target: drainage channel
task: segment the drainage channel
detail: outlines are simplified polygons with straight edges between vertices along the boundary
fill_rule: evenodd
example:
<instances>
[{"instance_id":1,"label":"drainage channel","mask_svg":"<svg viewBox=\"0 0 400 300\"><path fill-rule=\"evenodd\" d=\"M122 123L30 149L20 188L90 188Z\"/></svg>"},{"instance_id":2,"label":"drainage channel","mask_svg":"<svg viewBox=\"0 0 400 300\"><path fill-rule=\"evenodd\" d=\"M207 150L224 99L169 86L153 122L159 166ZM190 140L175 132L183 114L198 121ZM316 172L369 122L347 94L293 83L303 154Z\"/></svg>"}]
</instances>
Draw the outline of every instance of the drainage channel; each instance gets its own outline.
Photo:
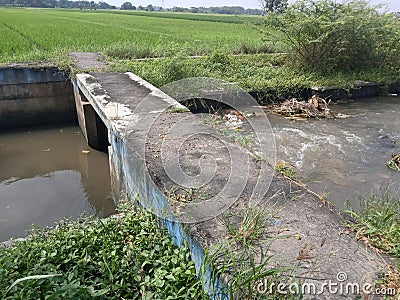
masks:
<instances>
[{"instance_id":1,"label":"drainage channel","mask_svg":"<svg viewBox=\"0 0 400 300\"><path fill-rule=\"evenodd\" d=\"M115 212L115 204L111 195L109 163L107 153L94 150L89 147L78 125L72 86L66 75L56 69L45 67L41 68L18 65L11 67L0 68L0 242L13 238L26 237L26 231L32 224L38 227L54 226L56 222L66 217L77 217L82 214L106 217Z\"/></svg>"},{"instance_id":2,"label":"drainage channel","mask_svg":"<svg viewBox=\"0 0 400 300\"><path fill-rule=\"evenodd\" d=\"M39 227L52 226L58 221L66 217L76 217L84 213L90 215L95 214L101 217L107 217L115 211L115 205L110 192L110 180L107 154L89 148L78 126L74 125L36 128L30 130L22 130L0 133L0 242L12 237L17 238L25 236L26 230L33 224Z\"/></svg>"}]
</instances>

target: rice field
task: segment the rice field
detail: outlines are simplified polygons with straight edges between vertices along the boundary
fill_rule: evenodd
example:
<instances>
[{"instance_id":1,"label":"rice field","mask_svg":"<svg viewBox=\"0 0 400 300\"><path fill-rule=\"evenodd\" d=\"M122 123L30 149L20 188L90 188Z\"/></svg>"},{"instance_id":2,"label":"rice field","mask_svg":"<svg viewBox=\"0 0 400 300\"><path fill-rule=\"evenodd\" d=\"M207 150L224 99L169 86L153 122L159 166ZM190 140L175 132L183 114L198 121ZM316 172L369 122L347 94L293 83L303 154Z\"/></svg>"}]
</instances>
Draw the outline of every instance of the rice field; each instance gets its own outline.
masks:
<instances>
[{"instance_id":1,"label":"rice field","mask_svg":"<svg viewBox=\"0 0 400 300\"><path fill-rule=\"evenodd\" d=\"M215 50L234 53L243 52L263 52L266 48L254 24L258 22L259 17L243 17L211 15L203 17L199 15L197 20L193 20L193 14L167 14L163 16L155 14L148 16L146 14L124 13L117 11L90 11L43 9L20 9L0 8L0 63L6 63L16 61L35 61L54 58L61 52L65 53L69 51L94 51L103 53L112 58L135 58L165 56L173 56L179 53L183 55L199 55L209 53Z\"/></svg>"}]
</instances>

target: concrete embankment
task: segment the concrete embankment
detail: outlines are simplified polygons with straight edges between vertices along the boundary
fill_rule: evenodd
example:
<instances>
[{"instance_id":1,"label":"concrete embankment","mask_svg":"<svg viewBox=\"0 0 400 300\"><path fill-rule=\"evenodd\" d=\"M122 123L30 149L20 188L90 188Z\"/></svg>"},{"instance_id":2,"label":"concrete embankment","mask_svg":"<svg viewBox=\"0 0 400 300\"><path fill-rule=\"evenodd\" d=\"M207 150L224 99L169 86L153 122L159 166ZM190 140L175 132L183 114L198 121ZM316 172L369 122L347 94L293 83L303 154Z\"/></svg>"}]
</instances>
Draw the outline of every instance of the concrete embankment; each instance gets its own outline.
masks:
<instances>
[{"instance_id":1,"label":"concrete embankment","mask_svg":"<svg viewBox=\"0 0 400 300\"><path fill-rule=\"evenodd\" d=\"M23 127L57 123L72 122L76 120L76 115L72 87L71 83L65 73L61 72L55 68L41 67L25 65L12 65L14 66L0 68L0 128L2 129Z\"/></svg>"}]
</instances>

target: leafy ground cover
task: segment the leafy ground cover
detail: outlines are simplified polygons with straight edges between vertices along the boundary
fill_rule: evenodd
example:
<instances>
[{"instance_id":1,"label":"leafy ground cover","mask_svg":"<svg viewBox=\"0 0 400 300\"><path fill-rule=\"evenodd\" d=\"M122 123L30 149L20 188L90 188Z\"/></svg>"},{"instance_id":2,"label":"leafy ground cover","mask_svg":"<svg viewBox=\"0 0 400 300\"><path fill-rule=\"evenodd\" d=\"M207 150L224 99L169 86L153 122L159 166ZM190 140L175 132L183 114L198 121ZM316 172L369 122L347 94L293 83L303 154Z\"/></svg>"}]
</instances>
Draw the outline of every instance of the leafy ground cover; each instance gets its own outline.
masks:
<instances>
[{"instance_id":1,"label":"leafy ground cover","mask_svg":"<svg viewBox=\"0 0 400 300\"><path fill-rule=\"evenodd\" d=\"M113 217L106 220L100 220L93 217L62 221L54 230L32 230L27 241L17 242L13 248L8 249L0 248L0 299L193 299L202 299L203 295L201 283L196 277L195 267L189 256L188 250L184 248L179 249L173 245L166 231L157 226L155 219L149 212L141 210L123 210L123 217Z\"/></svg>"}]
</instances>

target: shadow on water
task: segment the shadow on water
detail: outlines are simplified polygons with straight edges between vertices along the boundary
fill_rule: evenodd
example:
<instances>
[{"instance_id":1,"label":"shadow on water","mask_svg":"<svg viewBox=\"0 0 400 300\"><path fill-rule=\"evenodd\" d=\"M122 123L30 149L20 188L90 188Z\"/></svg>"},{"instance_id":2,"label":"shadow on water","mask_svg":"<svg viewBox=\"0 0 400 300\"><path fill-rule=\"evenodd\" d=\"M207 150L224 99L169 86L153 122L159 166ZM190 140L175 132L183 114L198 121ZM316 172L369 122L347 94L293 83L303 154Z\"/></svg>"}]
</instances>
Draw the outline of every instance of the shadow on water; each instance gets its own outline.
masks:
<instances>
[{"instance_id":1,"label":"shadow on water","mask_svg":"<svg viewBox=\"0 0 400 300\"><path fill-rule=\"evenodd\" d=\"M65 217L74 217L83 213L90 214L95 214L101 217L105 217L115 212L115 205L110 192L110 180L108 160L107 154L89 148L79 128L74 126L55 127L0 133L0 241L13 237L23 237L27 228L32 224L40 227L51 226L57 221Z\"/></svg>"},{"instance_id":2,"label":"shadow on water","mask_svg":"<svg viewBox=\"0 0 400 300\"><path fill-rule=\"evenodd\" d=\"M400 172L393 171L388 168L386 163L394 153L400 153L400 98L373 98L353 101L346 104L338 104L331 107L335 112L350 115L348 119L328 119L300 121L293 121L269 114L269 119L273 127L276 139L278 151L277 155L278 159L291 163L297 170L298 178L311 189L321 194L326 192L329 201L333 203L339 208L343 208L346 200L350 199L376 191L391 182L394 189L398 188L400 184Z\"/></svg>"}]
</instances>

